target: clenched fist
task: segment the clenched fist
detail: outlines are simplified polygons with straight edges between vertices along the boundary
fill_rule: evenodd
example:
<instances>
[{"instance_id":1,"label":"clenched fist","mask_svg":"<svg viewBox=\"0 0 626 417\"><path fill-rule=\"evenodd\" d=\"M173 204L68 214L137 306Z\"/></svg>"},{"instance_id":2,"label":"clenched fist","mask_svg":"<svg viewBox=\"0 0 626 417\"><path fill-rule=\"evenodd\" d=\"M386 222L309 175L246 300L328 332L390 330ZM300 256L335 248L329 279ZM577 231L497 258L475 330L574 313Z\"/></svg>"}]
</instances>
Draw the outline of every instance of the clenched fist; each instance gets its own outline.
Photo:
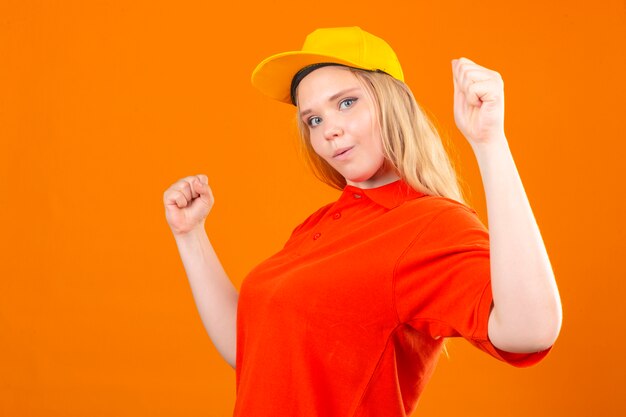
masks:
<instances>
[{"instance_id":1,"label":"clenched fist","mask_svg":"<svg viewBox=\"0 0 626 417\"><path fill-rule=\"evenodd\" d=\"M501 75L497 72L481 66L466 58L452 60L454 95L454 118L457 126L471 145L479 145L493 142L505 136L504 131L504 84Z\"/></svg>"},{"instance_id":2,"label":"clenched fist","mask_svg":"<svg viewBox=\"0 0 626 417\"><path fill-rule=\"evenodd\" d=\"M171 185L164 193L164 203L167 221L174 235L180 235L185 234L195 229L204 227L204 221L211 209L214 203L212 192L208 184L208 179L206 175L201 174L184 178Z\"/></svg>"}]
</instances>

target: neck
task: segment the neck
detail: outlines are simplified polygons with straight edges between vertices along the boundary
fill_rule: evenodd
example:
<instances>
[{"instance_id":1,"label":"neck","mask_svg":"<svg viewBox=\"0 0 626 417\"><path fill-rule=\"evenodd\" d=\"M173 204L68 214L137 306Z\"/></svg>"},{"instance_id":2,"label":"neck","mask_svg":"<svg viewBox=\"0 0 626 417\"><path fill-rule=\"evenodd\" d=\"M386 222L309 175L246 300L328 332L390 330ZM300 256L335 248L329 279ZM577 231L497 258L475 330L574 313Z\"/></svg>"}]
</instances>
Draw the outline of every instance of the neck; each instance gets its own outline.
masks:
<instances>
[{"instance_id":1,"label":"neck","mask_svg":"<svg viewBox=\"0 0 626 417\"><path fill-rule=\"evenodd\" d=\"M380 187L398 180L400 177L398 174L392 171L390 171L380 175L376 175L369 179L361 182L354 182L346 179L346 184L359 188L364 189L368 189Z\"/></svg>"}]
</instances>

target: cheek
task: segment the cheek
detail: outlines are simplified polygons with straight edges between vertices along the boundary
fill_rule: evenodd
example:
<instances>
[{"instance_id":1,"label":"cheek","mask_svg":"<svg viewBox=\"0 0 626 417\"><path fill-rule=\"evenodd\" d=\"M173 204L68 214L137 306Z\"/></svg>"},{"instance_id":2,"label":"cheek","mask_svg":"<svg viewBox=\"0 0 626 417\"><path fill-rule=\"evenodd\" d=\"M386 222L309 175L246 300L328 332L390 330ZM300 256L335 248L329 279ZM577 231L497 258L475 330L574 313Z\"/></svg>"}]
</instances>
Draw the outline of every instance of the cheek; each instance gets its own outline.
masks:
<instances>
[{"instance_id":1,"label":"cheek","mask_svg":"<svg viewBox=\"0 0 626 417\"><path fill-rule=\"evenodd\" d=\"M311 147L317 155L323 158L322 148L320 139L315 136L315 135L311 134L309 140Z\"/></svg>"},{"instance_id":2,"label":"cheek","mask_svg":"<svg viewBox=\"0 0 626 417\"><path fill-rule=\"evenodd\" d=\"M377 134L376 130L371 116L369 111L362 111L358 116L352 120L351 125L351 129L356 132L359 132L359 135L365 138L371 138Z\"/></svg>"}]
</instances>

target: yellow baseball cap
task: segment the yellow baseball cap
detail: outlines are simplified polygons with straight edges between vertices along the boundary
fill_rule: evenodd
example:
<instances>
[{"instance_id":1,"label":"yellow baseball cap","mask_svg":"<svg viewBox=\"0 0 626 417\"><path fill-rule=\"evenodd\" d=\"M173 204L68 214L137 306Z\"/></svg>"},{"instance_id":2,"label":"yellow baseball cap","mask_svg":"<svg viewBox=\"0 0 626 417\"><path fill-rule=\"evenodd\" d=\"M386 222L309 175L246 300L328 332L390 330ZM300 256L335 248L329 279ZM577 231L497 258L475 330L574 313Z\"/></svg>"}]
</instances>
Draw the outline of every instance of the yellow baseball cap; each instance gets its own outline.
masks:
<instances>
[{"instance_id":1,"label":"yellow baseball cap","mask_svg":"<svg viewBox=\"0 0 626 417\"><path fill-rule=\"evenodd\" d=\"M323 63L333 63L373 71L382 71L404 82L403 72L396 54L384 40L355 26L353 27L323 28L317 29L307 36L301 50L280 53L270 56L257 65L251 76L251 83L264 94L276 100L287 103L292 104L291 91L291 83L295 75L302 69L308 66Z\"/></svg>"}]
</instances>

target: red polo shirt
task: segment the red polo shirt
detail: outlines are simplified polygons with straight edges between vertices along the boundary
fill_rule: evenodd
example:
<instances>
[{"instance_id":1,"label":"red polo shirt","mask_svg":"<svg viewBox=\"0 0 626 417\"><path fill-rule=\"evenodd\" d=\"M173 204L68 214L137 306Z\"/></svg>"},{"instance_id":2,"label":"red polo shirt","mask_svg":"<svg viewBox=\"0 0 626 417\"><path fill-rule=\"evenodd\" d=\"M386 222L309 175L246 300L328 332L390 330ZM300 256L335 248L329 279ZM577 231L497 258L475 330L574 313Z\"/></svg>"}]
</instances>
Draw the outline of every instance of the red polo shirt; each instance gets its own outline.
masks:
<instances>
[{"instance_id":1,"label":"red polo shirt","mask_svg":"<svg viewBox=\"0 0 626 417\"><path fill-rule=\"evenodd\" d=\"M401 180L373 189L363 189L347 185L337 201L320 208L295 229L283 249L253 269L242 283L238 304L236 373L237 395L234 416L256 417L299 416L345 417L350 416L405 416L414 410L419 396L433 371L445 337L463 337L490 355L516 366L529 366L543 358L548 351L531 354L513 354L500 351L491 344L487 335L487 325L492 299L490 280L488 232L473 210L453 200L425 195L414 190Z\"/></svg>"}]
</instances>

